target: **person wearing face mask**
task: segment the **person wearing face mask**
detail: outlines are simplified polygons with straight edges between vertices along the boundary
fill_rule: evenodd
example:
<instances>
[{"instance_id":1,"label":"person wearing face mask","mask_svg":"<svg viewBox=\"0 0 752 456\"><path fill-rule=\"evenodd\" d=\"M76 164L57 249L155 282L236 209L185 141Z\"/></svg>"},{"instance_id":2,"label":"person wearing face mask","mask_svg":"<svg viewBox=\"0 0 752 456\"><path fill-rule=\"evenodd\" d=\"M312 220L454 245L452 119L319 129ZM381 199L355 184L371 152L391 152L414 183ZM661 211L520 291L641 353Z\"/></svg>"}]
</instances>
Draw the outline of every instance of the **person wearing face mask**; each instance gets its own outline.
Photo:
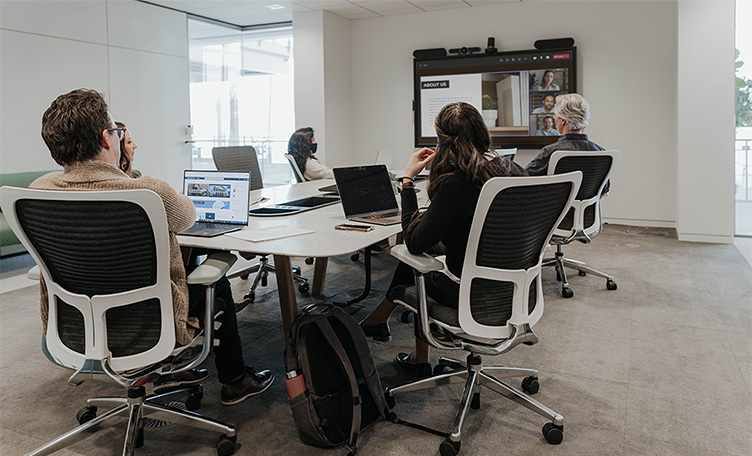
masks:
<instances>
[{"instance_id":1,"label":"person wearing face mask","mask_svg":"<svg viewBox=\"0 0 752 456\"><path fill-rule=\"evenodd\" d=\"M117 127L125 130L122 138L120 141L120 149L121 153L119 167L125 174L133 178L137 178L141 177L140 172L132 170L135 151L138 147L136 143L133 140L130 132L124 123L115 121Z\"/></svg>"},{"instance_id":2,"label":"person wearing face mask","mask_svg":"<svg viewBox=\"0 0 752 456\"><path fill-rule=\"evenodd\" d=\"M316 153L318 145L314 136L314 130L310 127L304 127L295 131L288 142L288 153L293 156L298 167L306 180L333 179L334 177L332 169L322 164L314 155Z\"/></svg>"}]
</instances>

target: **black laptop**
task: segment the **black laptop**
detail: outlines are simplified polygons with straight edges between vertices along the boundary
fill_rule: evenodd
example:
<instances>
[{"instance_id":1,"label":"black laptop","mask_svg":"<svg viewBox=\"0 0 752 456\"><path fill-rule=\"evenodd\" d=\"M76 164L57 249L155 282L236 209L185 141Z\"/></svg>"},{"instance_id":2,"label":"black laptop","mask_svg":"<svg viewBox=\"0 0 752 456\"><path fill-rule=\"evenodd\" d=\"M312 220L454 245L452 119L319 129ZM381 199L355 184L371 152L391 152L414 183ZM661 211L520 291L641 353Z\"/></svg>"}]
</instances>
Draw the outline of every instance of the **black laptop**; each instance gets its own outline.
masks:
<instances>
[{"instance_id":1,"label":"black laptop","mask_svg":"<svg viewBox=\"0 0 752 456\"><path fill-rule=\"evenodd\" d=\"M184 192L192 201L196 209L196 223L190 228L180 233L184 235L211 237L245 228L248 224L248 213L250 193L250 172L240 172L185 170L184 175Z\"/></svg>"},{"instance_id":2,"label":"black laptop","mask_svg":"<svg viewBox=\"0 0 752 456\"><path fill-rule=\"evenodd\" d=\"M390 225L400 223L402 219L394 192L394 188L390 180L386 166L382 165L371 165L335 168L333 170L336 183L346 218L353 221L382 225Z\"/></svg>"}]
</instances>

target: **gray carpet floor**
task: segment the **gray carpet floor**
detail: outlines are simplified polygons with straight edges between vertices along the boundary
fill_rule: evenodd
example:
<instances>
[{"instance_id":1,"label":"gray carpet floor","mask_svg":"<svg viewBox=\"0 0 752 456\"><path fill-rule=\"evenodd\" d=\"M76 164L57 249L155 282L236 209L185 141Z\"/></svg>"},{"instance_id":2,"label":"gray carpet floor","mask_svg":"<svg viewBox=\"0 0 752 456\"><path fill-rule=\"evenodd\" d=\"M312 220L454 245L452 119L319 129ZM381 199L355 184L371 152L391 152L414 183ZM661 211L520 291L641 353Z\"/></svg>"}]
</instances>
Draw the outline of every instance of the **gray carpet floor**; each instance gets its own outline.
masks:
<instances>
[{"instance_id":1,"label":"gray carpet floor","mask_svg":"<svg viewBox=\"0 0 752 456\"><path fill-rule=\"evenodd\" d=\"M481 409L468 413L460 455L524 454L539 455L752 455L752 268L734 246L678 242L671 231L611 225L592 244L567 246L564 253L614 275L619 290L607 292L604 279L571 275L574 299L562 299L553 269L544 271L545 312L535 331L541 341L533 346L519 346L504 356L483 359L488 364L530 367L540 370L541 391L535 397L565 417L565 436L562 445L548 446L540 432L545 419L484 389ZM41 354L37 286L0 294L0 454L23 454L76 426L75 415L87 397L122 394L118 388L99 382L87 382L75 389L65 384L70 372L50 364ZM239 316L247 363L258 368L271 368L278 380L263 394L232 407L220 406L216 374L206 384L201 413L235 424L239 431L239 455L346 454L346 450L323 450L306 446L298 439L284 389L283 341L274 279ZM437 455L441 437L392 423L379 422L362 434L359 455ZM395 410L401 418L442 430L450 429L462 385L399 396ZM146 443L136 454L145 455L214 455L214 434L176 426L146 431ZM370 344L383 384L390 385L410 379L392 365L395 354L413 347L412 326L398 321L396 312L391 323L394 341ZM344 301L348 292L362 286L362 264L341 256L329 262L325 300ZM125 425L121 424L91 436L58 453L62 455L120 455ZM385 291L396 263L389 255L373 257L374 290ZM361 320L383 296L377 294L347 310ZM234 279L235 296L242 296L249 282ZM442 354L464 358L461 352L432 352L432 363ZM299 259L305 276L312 277L312 268ZM314 299L298 295L300 305ZM214 373L213 362L205 364Z\"/></svg>"}]
</instances>

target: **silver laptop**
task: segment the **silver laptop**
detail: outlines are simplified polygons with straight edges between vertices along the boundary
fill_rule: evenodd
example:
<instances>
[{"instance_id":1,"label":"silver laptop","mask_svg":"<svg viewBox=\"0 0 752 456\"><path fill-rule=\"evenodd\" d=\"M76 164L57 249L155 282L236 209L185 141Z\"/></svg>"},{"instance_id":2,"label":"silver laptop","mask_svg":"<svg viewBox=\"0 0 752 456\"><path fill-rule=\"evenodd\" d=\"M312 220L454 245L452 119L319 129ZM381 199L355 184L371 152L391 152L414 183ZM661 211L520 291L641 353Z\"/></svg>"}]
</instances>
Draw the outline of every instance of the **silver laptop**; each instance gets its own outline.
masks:
<instances>
[{"instance_id":1,"label":"silver laptop","mask_svg":"<svg viewBox=\"0 0 752 456\"><path fill-rule=\"evenodd\" d=\"M248 223L248 214L250 191L250 172L240 172L185 170L184 175L184 184L183 191L192 201L196 209L196 223L190 228L180 233L184 235L211 237L245 228Z\"/></svg>"},{"instance_id":2,"label":"silver laptop","mask_svg":"<svg viewBox=\"0 0 752 456\"><path fill-rule=\"evenodd\" d=\"M348 220L381 225L390 225L400 223L402 219L394 192L394 188L390 180L386 166L382 164L351 167L334 168L333 172L345 215Z\"/></svg>"}]
</instances>

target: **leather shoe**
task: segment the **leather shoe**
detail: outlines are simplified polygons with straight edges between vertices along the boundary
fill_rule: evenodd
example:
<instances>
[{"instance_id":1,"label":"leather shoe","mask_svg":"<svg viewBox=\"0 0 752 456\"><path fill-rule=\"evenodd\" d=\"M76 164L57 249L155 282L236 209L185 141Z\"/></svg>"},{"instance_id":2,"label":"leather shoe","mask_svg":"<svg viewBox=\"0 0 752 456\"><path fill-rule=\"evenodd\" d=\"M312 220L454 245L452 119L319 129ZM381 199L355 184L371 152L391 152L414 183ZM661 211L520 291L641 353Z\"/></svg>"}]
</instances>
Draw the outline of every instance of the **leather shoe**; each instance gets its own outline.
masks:
<instances>
[{"instance_id":1,"label":"leather shoe","mask_svg":"<svg viewBox=\"0 0 752 456\"><path fill-rule=\"evenodd\" d=\"M429 377L432 375L432 371L430 363L414 363L410 362L411 354L407 353L400 353L396 356L395 361L396 365L402 369L406 370L421 377Z\"/></svg>"},{"instance_id":2,"label":"leather shoe","mask_svg":"<svg viewBox=\"0 0 752 456\"><path fill-rule=\"evenodd\" d=\"M154 386L153 391L156 394L162 391L169 390L178 389L185 386L197 384L207 379L210 375L207 369L191 369L186 371L161 375L154 381Z\"/></svg>"},{"instance_id":3,"label":"leather shoe","mask_svg":"<svg viewBox=\"0 0 752 456\"><path fill-rule=\"evenodd\" d=\"M269 370L264 370L258 373L251 367L246 367L246 372L242 381L234 384L224 384L221 389L221 399L220 401L222 405L234 405L239 403L250 397L254 396L263 392L271 385L274 379L274 374Z\"/></svg>"},{"instance_id":4,"label":"leather shoe","mask_svg":"<svg viewBox=\"0 0 752 456\"><path fill-rule=\"evenodd\" d=\"M364 325L361 321L360 326L366 336L371 338L377 341L387 342L392 339L390 329L388 323L381 323L373 325Z\"/></svg>"}]
</instances>

